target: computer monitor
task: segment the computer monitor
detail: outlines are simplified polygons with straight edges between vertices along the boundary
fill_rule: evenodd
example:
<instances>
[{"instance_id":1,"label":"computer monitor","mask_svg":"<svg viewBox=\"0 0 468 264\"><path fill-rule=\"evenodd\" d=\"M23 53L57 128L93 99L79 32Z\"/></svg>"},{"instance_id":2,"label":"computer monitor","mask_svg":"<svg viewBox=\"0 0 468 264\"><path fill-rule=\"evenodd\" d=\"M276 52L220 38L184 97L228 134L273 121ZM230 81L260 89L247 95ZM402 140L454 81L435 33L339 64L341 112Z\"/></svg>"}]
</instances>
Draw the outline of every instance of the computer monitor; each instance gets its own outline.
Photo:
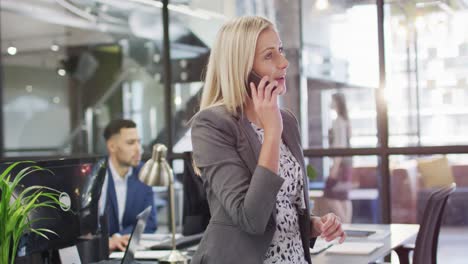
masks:
<instances>
[{"instance_id":1,"label":"computer monitor","mask_svg":"<svg viewBox=\"0 0 468 264\"><path fill-rule=\"evenodd\" d=\"M43 219L32 224L32 228L46 228L54 231L57 235L47 233L48 239L42 237L33 233L24 235L20 247L20 255L29 255L34 253L68 247L76 244L84 234L95 234L98 230L98 206L102 186L106 172L106 161L95 158L74 159L65 159L41 161L37 161L35 164L47 170L35 171L25 177L21 181L16 193L27 187L37 185L43 186L54 189L60 192L60 201L65 204L57 208L39 208L32 211L29 216L30 219ZM13 176L17 174L21 169L31 165L31 163L22 163L15 167L11 174ZM9 164L0 164L0 171L3 171Z\"/></svg>"}]
</instances>

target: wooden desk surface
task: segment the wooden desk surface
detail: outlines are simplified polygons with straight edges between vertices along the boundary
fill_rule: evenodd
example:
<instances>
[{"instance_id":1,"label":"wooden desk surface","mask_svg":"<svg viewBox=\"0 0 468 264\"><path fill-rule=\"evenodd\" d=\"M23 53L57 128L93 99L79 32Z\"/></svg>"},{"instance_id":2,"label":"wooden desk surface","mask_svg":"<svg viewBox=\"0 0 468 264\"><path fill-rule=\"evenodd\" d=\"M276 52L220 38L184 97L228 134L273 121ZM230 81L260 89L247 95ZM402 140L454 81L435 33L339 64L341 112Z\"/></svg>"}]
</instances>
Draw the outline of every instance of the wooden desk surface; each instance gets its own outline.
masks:
<instances>
[{"instance_id":1,"label":"wooden desk surface","mask_svg":"<svg viewBox=\"0 0 468 264\"><path fill-rule=\"evenodd\" d=\"M340 264L344 263L351 264L363 264L373 262L383 258L392 252L391 250L401 245L414 242L419 229L419 225L413 224L392 224L388 225L380 224L352 224L344 226L354 229L373 230L390 230L390 235L380 239L356 238L352 238L347 241L366 242L364 241L375 242L381 242L385 245L371 254L367 255L354 255L332 254L327 254L326 250L318 255L312 255L312 264Z\"/></svg>"}]
</instances>

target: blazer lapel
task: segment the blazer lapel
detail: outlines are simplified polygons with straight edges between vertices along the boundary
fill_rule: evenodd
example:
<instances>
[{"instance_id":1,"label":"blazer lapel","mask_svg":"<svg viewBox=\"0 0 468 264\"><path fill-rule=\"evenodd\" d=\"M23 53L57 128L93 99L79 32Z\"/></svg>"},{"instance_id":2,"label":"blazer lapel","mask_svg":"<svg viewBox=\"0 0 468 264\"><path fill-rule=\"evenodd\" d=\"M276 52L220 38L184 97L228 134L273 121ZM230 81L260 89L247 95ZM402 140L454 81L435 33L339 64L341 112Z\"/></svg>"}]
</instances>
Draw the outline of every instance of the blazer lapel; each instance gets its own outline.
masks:
<instances>
[{"instance_id":1,"label":"blazer lapel","mask_svg":"<svg viewBox=\"0 0 468 264\"><path fill-rule=\"evenodd\" d=\"M305 163L301 146L300 142L297 142L298 138L300 141L300 135L296 135L296 131L283 130L282 137L284 144L288 147L292 154L299 163L301 168L302 175L303 181L303 190L304 198L306 202L306 209L309 210L309 203L307 202L309 198L308 191L308 179L305 168ZM288 120L285 119L286 115L282 115L283 117L283 128L294 128L298 125L294 124L288 124Z\"/></svg>"},{"instance_id":2,"label":"blazer lapel","mask_svg":"<svg viewBox=\"0 0 468 264\"><path fill-rule=\"evenodd\" d=\"M249 157L246 157L244 160L252 174L253 174L257 166L261 148L261 144L257 136L245 114L242 114L239 120L241 130L242 130L245 136L245 141L241 142L239 152L248 153ZM243 155L240 156L243 158Z\"/></svg>"},{"instance_id":3,"label":"blazer lapel","mask_svg":"<svg viewBox=\"0 0 468 264\"><path fill-rule=\"evenodd\" d=\"M261 144L249 121L245 115L241 115L239 119L241 129L243 131L247 141L245 145L249 146L251 153L251 158L246 160L248 166L252 173L255 169L257 165L261 149ZM302 153L302 149L296 147L299 146L295 138L295 131L289 131L283 129L282 139L285 144L290 150L293 155L300 164L304 174L304 162ZM294 127L285 120L285 116L283 114L283 128ZM245 146L240 147L244 148Z\"/></svg>"},{"instance_id":4,"label":"blazer lapel","mask_svg":"<svg viewBox=\"0 0 468 264\"><path fill-rule=\"evenodd\" d=\"M124 220L122 221L123 223L125 219L126 221L126 215L134 215L128 213L137 208L134 204L135 202L135 198L137 195L136 193L138 188L135 188L136 180L137 180L136 176L133 174L128 178L127 183L127 191L125 208L123 218ZM129 221L133 221L135 219L129 219Z\"/></svg>"},{"instance_id":5,"label":"blazer lapel","mask_svg":"<svg viewBox=\"0 0 468 264\"><path fill-rule=\"evenodd\" d=\"M257 165L261 149L261 144L257 136L248 119L244 114L239 118L240 126L245 135L246 141L244 145L240 147L242 152L242 148L250 148L250 158L245 160L248 166L252 173L253 173ZM304 172L304 162L302 154L302 150L296 146L299 146L295 138L295 131L289 131L283 129L282 139L285 144L290 150L293 155L300 164L303 172ZM286 116L283 115L283 128L287 128L294 127L285 120Z\"/></svg>"},{"instance_id":6,"label":"blazer lapel","mask_svg":"<svg viewBox=\"0 0 468 264\"><path fill-rule=\"evenodd\" d=\"M109 222L109 226L111 229L116 227L116 230L112 230L117 233L119 230L118 206L115 189L115 187L112 174L110 169L108 167L108 171L107 175L108 179L107 201L107 205L106 205L109 210L109 217L110 219L115 219L115 223L114 224L112 220Z\"/></svg>"},{"instance_id":7,"label":"blazer lapel","mask_svg":"<svg viewBox=\"0 0 468 264\"><path fill-rule=\"evenodd\" d=\"M283 131L282 135L282 139L284 143L289 149L300 165L303 173L304 173L304 162L302 153L302 149L297 146L301 146L296 141L295 137L294 132ZM284 122L283 120L283 125L288 125Z\"/></svg>"}]
</instances>

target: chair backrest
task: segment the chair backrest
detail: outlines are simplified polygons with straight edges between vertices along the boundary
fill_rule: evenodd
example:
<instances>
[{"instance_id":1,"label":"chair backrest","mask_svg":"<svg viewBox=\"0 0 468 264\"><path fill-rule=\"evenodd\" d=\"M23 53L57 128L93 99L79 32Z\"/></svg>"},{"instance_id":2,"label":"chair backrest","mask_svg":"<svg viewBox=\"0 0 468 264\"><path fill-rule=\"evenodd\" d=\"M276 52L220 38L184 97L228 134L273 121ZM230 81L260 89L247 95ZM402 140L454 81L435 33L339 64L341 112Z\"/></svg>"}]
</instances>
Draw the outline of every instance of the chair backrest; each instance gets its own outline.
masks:
<instances>
[{"instance_id":1,"label":"chair backrest","mask_svg":"<svg viewBox=\"0 0 468 264\"><path fill-rule=\"evenodd\" d=\"M183 216L182 235L187 236L204 232L209 222L211 217L205 189L204 188L202 180L200 176L196 175L193 166L191 152L184 152L184 172L182 180L183 184Z\"/></svg>"},{"instance_id":2,"label":"chair backrest","mask_svg":"<svg viewBox=\"0 0 468 264\"><path fill-rule=\"evenodd\" d=\"M431 194L425 208L419 231L417 236L413 258L413 264L436 264L437 260L437 256L438 238L440 230L444 208L446 204L450 194L454 192L456 188L456 184L454 183L449 186L438 189Z\"/></svg>"}]
</instances>

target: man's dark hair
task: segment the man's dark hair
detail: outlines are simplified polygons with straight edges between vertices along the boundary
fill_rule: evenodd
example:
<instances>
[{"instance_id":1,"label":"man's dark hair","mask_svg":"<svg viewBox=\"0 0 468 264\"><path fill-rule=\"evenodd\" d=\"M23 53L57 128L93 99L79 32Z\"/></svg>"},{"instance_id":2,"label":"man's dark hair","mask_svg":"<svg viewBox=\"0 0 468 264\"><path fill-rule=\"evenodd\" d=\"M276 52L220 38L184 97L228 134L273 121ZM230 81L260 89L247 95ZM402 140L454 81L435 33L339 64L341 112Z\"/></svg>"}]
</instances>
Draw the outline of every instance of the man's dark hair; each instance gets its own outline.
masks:
<instances>
[{"instance_id":1,"label":"man's dark hair","mask_svg":"<svg viewBox=\"0 0 468 264\"><path fill-rule=\"evenodd\" d=\"M136 123L131 120L123 119L115 119L110 122L105 128L103 134L104 138L106 141L110 139L113 135L119 134L121 129L124 128L136 128Z\"/></svg>"}]
</instances>

